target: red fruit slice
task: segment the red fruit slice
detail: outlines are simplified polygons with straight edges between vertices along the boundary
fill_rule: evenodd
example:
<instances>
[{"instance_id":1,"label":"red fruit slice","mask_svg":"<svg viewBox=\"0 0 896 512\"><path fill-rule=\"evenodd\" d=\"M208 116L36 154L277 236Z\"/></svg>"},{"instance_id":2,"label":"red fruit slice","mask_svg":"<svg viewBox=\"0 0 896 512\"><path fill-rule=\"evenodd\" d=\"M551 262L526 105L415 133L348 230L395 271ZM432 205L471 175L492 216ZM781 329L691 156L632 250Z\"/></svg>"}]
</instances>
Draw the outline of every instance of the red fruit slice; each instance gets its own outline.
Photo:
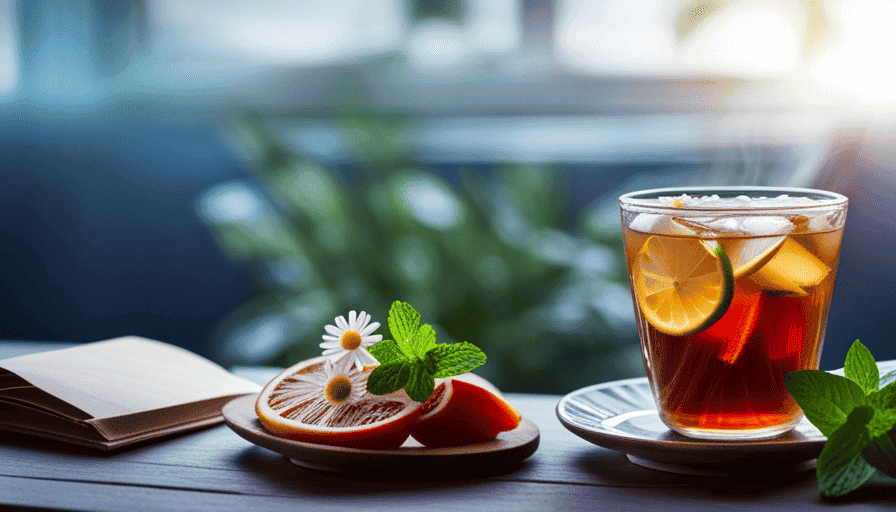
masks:
<instances>
[{"instance_id":1,"label":"red fruit slice","mask_svg":"<svg viewBox=\"0 0 896 512\"><path fill-rule=\"evenodd\" d=\"M745 280L735 281L734 292L730 306L723 316L711 326L703 331L692 335L692 340L718 344L722 346L718 359L730 364L734 364L742 353L745 345L756 329L763 306L764 295L758 287Z\"/></svg>"},{"instance_id":2,"label":"red fruit slice","mask_svg":"<svg viewBox=\"0 0 896 512\"><path fill-rule=\"evenodd\" d=\"M446 379L437 386L433 394L423 407L419 422L411 433L412 437L425 446L435 448L465 445L494 439L500 432L515 429L521 420L518 412L504 400L499 391L489 381L470 373L458 376Z\"/></svg>"}]
</instances>

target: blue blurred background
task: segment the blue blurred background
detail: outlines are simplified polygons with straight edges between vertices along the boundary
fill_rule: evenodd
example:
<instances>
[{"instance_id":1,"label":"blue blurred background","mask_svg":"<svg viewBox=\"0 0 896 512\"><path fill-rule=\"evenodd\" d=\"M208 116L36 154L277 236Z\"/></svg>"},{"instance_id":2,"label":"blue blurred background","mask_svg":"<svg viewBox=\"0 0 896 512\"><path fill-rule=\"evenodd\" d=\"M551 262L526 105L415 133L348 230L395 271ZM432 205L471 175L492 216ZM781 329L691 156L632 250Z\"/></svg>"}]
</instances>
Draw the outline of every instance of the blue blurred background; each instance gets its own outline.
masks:
<instances>
[{"instance_id":1,"label":"blue blurred background","mask_svg":"<svg viewBox=\"0 0 896 512\"><path fill-rule=\"evenodd\" d=\"M508 391L564 393L586 384L643 374L622 252L617 197L627 190L698 183L809 186L845 193L851 201L821 368L839 367L850 343L859 337L879 360L896 358L892 305L896 296L895 215L896 74L885 50L895 45L896 4L854 1L520 0L334 0L322 2L287 0L134 0L128 1L0 0L0 338L86 342L133 333L183 346L225 364L287 364L317 354L322 326L351 309L366 310L382 323L392 299L410 301L437 329L440 341L469 340L490 355L481 373Z\"/></svg>"}]
</instances>

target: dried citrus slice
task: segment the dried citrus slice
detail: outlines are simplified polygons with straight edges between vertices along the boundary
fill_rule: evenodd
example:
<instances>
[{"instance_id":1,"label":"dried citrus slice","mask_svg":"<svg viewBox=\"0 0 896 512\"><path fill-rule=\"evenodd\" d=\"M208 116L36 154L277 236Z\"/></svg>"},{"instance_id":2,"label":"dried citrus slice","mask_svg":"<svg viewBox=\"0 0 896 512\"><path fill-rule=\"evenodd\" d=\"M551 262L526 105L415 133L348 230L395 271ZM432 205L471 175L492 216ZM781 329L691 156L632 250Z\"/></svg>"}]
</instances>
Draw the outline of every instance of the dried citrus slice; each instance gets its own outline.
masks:
<instances>
[{"instance_id":1,"label":"dried citrus slice","mask_svg":"<svg viewBox=\"0 0 896 512\"><path fill-rule=\"evenodd\" d=\"M732 268L726 253L716 241L693 238L681 238L653 236L648 238L634 259L632 266L632 285L641 310L648 322L658 330L667 334L678 336L695 333L710 326L723 315L730 305L734 288Z\"/></svg>"},{"instance_id":2,"label":"dried citrus slice","mask_svg":"<svg viewBox=\"0 0 896 512\"><path fill-rule=\"evenodd\" d=\"M357 448L386 449L397 449L409 436L421 413L423 405L410 399L403 390L385 395L372 395L366 391L366 381L373 369L367 366L362 372L353 368L350 360L345 358L334 364L323 356L298 363L284 371L264 387L256 403L256 412L262 425L271 432L279 436L304 442Z\"/></svg>"},{"instance_id":3,"label":"dried citrus slice","mask_svg":"<svg viewBox=\"0 0 896 512\"><path fill-rule=\"evenodd\" d=\"M419 443L431 448L436 448L465 445L494 439L500 432L514 429L518 426L521 418L518 412L506 402L500 392L488 381L471 373L467 373L443 380L437 386L430 398L423 406L423 410L419 422L411 434Z\"/></svg>"}]
</instances>

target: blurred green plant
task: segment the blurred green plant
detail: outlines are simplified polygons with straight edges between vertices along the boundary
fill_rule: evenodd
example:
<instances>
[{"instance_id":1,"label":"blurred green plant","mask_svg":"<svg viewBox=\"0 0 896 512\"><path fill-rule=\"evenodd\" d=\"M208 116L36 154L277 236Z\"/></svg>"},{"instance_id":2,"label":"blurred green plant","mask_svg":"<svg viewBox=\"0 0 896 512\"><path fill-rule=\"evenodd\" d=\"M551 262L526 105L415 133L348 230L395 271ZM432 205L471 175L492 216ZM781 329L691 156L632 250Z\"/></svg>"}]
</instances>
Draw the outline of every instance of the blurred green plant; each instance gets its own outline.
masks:
<instances>
[{"instance_id":1,"label":"blurred green plant","mask_svg":"<svg viewBox=\"0 0 896 512\"><path fill-rule=\"evenodd\" d=\"M337 122L337 133L351 150L351 166L323 166L286 143L276 121L249 115L231 125L234 140L258 179L223 183L207 191L199 200L199 212L228 256L254 270L261 293L230 316L222 326L219 359L226 364L288 364L318 355L323 326L351 309L367 311L383 324L394 299L412 303L445 343L468 339L486 352L489 362L476 371L509 392L563 393L596 382L643 374L618 225L618 204L613 200L578 215L571 214L569 177L546 165L506 164L487 169L465 168L446 175L415 161L403 120L358 116Z\"/></svg>"}]
</instances>

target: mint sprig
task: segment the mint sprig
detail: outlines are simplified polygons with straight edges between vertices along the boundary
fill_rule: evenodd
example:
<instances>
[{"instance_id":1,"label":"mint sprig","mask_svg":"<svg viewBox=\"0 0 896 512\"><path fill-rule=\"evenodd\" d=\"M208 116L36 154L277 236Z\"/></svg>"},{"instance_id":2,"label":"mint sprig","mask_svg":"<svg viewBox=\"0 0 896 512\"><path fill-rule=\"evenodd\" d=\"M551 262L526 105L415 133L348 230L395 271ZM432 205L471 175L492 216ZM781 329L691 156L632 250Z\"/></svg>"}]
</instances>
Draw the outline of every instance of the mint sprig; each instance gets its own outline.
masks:
<instances>
[{"instance_id":1,"label":"mint sprig","mask_svg":"<svg viewBox=\"0 0 896 512\"><path fill-rule=\"evenodd\" d=\"M443 378L465 373L483 364L487 357L477 346L467 342L448 344L437 344L435 330L428 324L420 324L421 318L419 313L407 303L396 301L392 304L388 317L388 326L394 340L383 340L369 347L368 351L381 364L369 375L367 388L370 393L377 395L387 394L404 388L410 398L419 402L425 402L433 392L435 385L435 378Z\"/></svg>"},{"instance_id":2,"label":"mint sprig","mask_svg":"<svg viewBox=\"0 0 896 512\"><path fill-rule=\"evenodd\" d=\"M808 420L828 438L818 460L816 470L819 491L826 496L840 496L857 489L878 471L896 478L896 379L896 371L881 377L876 362L868 349L857 339L847 353L843 377L818 370L803 370L786 374L784 379L787 389L803 410Z\"/></svg>"}]
</instances>

